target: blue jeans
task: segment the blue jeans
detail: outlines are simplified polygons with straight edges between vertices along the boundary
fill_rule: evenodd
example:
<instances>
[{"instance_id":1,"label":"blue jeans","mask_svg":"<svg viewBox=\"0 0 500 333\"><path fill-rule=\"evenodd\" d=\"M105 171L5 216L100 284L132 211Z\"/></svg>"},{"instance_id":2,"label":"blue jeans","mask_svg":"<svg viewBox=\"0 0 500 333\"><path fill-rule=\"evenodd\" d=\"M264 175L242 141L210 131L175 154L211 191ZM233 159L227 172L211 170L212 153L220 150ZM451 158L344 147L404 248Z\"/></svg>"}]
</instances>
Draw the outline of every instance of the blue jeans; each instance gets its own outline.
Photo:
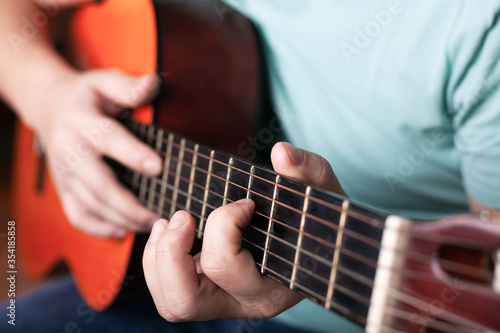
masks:
<instances>
[{"instance_id":1,"label":"blue jeans","mask_svg":"<svg viewBox=\"0 0 500 333\"><path fill-rule=\"evenodd\" d=\"M208 332L227 333L254 333L289 332L297 333L304 332L267 320L229 320L225 319L202 322L172 323L167 322L158 314L153 302L149 299L137 300L123 300L116 302L108 309L102 312L95 312L87 306L79 295L72 277L64 277L50 283L39 290L17 298L15 304L15 326L9 324L9 303L1 304L0 332L39 333L85 333L118 332L122 333L133 332L147 333L152 332L187 333L191 332L202 333Z\"/></svg>"}]
</instances>

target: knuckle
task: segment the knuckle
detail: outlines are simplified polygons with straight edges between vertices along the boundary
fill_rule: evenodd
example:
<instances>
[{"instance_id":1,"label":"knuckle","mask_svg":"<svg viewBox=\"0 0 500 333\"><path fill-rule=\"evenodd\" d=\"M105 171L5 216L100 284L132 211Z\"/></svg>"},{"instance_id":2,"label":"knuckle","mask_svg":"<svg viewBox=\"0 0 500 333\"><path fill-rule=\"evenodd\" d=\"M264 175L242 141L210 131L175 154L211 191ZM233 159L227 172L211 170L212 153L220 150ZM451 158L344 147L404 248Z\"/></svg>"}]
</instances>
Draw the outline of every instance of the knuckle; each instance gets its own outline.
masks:
<instances>
[{"instance_id":1,"label":"knuckle","mask_svg":"<svg viewBox=\"0 0 500 333\"><path fill-rule=\"evenodd\" d=\"M193 297L189 297L188 299L181 301L174 301L171 305L166 315L171 320L169 320L164 317L167 320L171 322L181 322L190 321L196 318L198 311L196 299Z\"/></svg>"},{"instance_id":2,"label":"knuckle","mask_svg":"<svg viewBox=\"0 0 500 333\"><path fill-rule=\"evenodd\" d=\"M174 259L174 255L172 252L172 247L169 241L168 232L161 237L156 246L155 254L155 258L156 258L155 262L160 262L164 263Z\"/></svg>"},{"instance_id":3,"label":"knuckle","mask_svg":"<svg viewBox=\"0 0 500 333\"><path fill-rule=\"evenodd\" d=\"M246 308L250 318L252 319L265 317L265 318L272 317L278 314L283 310L275 303L271 300L259 300L246 305L245 308Z\"/></svg>"},{"instance_id":4,"label":"knuckle","mask_svg":"<svg viewBox=\"0 0 500 333\"><path fill-rule=\"evenodd\" d=\"M213 227L219 223L219 221L229 221L234 219L234 217L228 210L228 206L224 206L218 208L211 212L207 220L207 227L213 226L211 227Z\"/></svg>"},{"instance_id":5,"label":"knuckle","mask_svg":"<svg viewBox=\"0 0 500 333\"><path fill-rule=\"evenodd\" d=\"M229 279L229 273L224 264L224 259L215 252L211 251L202 251L200 259L200 265L204 274L211 280L215 282L221 282L225 281Z\"/></svg>"},{"instance_id":6,"label":"knuckle","mask_svg":"<svg viewBox=\"0 0 500 333\"><path fill-rule=\"evenodd\" d=\"M157 310L161 317L167 321L170 322L175 323L176 321L176 319L169 311L165 306L157 306Z\"/></svg>"},{"instance_id":7,"label":"knuckle","mask_svg":"<svg viewBox=\"0 0 500 333\"><path fill-rule=\"evenodd\" d=\"M320 187L324 187L330 184L334 178L334 174L332 169L330 165L326 160L321 157L318 156L319 161L318 174L318 184Z\"/></svg>"}]
</instances>

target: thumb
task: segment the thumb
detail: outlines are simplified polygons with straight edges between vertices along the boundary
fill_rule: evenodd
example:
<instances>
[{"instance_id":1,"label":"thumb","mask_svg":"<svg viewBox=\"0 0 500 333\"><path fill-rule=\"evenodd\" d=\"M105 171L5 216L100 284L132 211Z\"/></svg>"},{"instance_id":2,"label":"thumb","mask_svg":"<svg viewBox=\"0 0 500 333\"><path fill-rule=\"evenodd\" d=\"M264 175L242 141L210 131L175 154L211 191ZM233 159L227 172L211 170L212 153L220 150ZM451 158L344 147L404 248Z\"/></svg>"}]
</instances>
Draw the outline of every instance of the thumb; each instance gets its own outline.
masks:
<instances>
[{"instance_id":1,"label":"thumb","mask_svg":"<svg viewBox=\"0 0 500 333\"><path fill-rule=\"evenodd\" d=\"M104 105L105 109L108 113L115 114L124 108L135 108L149 102L154 98L158 91L160 86L160 79L155 74L151 74L143 76L135 76L127 75L121 72L113 70L100 70L88 72L88 76L92 87L109 102Z\"/></svg>"},{"instance_id":2,"label":"thumb","mask_svg":"<svg viewBox=\"0 0 500 333\"><path fill-rule=\"evenodd\" d=\"M273 148L271 154L271 159L274 169L277 173L303 183L334 192L343 196L347 196L342 188L329 163L325 159L318 155L308 151L297 148L290 144L285 142L278 142Z\"/></svg>"}]
</instances>

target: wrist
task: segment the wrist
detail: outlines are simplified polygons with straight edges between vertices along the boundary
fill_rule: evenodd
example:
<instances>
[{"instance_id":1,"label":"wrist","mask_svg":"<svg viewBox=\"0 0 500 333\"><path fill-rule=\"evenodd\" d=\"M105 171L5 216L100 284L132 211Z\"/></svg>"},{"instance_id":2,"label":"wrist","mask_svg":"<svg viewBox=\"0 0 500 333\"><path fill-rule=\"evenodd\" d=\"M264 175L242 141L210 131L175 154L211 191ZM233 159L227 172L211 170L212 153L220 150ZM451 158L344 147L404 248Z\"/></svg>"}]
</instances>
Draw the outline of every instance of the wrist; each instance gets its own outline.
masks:
<instances>
[{"instance_id":1,"label":"wrist","mask_svg":"<svg viewBox=\"0 0 500 333\"><path fill-rule=\"evenodd\" d=\"M80 73L71 67L61 59L52 59L49 61L40 61L34 60L27 72L31 78L24 88L17 90L22 93L11 96L11 101L15 110L24 123L36 132L39 132L45 121L52 116L52 112L56 103L58 92L67 84L78 77Z\"/></svg>"}]
</instances>

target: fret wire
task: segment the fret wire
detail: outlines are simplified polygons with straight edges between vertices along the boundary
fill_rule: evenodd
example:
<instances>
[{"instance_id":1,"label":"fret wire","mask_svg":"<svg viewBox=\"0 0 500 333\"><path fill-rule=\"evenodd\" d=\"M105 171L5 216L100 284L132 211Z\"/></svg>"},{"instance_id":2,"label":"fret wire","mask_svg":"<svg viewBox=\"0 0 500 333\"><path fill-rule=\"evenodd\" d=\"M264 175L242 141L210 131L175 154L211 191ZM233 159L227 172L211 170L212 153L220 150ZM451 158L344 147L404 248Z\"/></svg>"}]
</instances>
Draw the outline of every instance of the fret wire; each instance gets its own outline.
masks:
<instances>
[{"instance_id":1,"label":"fret wire","mask_svg":"<svg viewBox=\"0 0 500 333\"><path fill-rule=\"evenodd\" d=\"M361 221L369 224L376 228L383 229L384 227L384 222L379 220L372 219L362 215L355 212L351 212L351 216L355 217ZM315 197L311 197L310 200L314 201L322 205L335 210L341 213L341 206L331 203ZM301 192L283 185L278 185L279 187L301 196L305 195ZM273 185L276 185L272 181L256 175L253 176L260 180L264 181ZM223 166L228 166L228 164L218 160L215 160L215 162ZM235 168L234 169L248 175L249 174L247 171ZM199 155L203 157L207 158L209 157L203 154Z\"/></svg>"},{"instance_id":2,"label":"fret wire","mask_svg":"<svg viewBox=\"0 0 500 333\"><path fill-rule=\"evenodd\" d=\"M376 262L371 259L364 256L358 253L349 250L344 248L340 248L340 245L331 243L323 239L310 234L304 232L303 235L318 242L335 251L339 249L345 254L366 264L372 267L375 267ZM277 223L287 228L296 232L299 232L299 230L293 227L288 225L283 222L278 220L272 219L274 223ZM256 211L255 214L259 215L267 219L271 218L267 215ZM324 261L325 264L330 265L330 263L324 259L320 257L317 258L321 261ZM207 190L211 193L220 197L222 197L220 194L210 190ZM200 202L206 206L206 197ZM203 188L201 185L195 183L194 185ZM168 184L166 185L171 187L174 185ZM305 250L300 250L303 252L308 252ZM201 238L201 232L198 237ZM315 256L314 254L311 255ZM207 187L204 188L207 189Z\"/></svg>"},{"instance_id":3,"label":"fret wire","mask_svg":"<svg viewBox=\"0 0 500 333\"><path fill-rule=\"evenodd\" d=\"M344 230L344 233L369 245L377 249L381 248L380 247L380 243L372 239L353 231L349 230ZM338 227L330 222L319 217L307 213L307 217L311 219L327 226L334 229L338 229ZM283 203L277 201L277 203L284 207L292 210L297 212L297 209ZM260 194L254 191L250 191L259 196L268 200L272 200L267 197ZM451 238L452 239L456 239L457 244L462 240L459 238L453 237L443 237L443 239ZM230 183L236 186L246 190L243 186L235 183ZM354 216L353 212L348 211L346 216ZM325 245L330 246L332 243L325 243L321 238L320 241ZM219 179L223 180L225 179L213 174L211 174L215 177ZM203 172L207 173L207 171L197 167L197 169ZM435 241L440 242L444 242L440 237ZM467 274L466 269L463 274ZM233 168L236 170L240 170L241 169ZM424 239L429 240L425 236ZM247 174L247 172L241 171ZM359 219L361 222L365 222ZM217 193L217 195L221 195Z\"/></svg>"},{"instance_id":4,"label":"fret wire","mask_svg":"<svg viewBox=\"0 0 500 333\"><path fill-rule=\"evenodd\" d=\"M302 242L303 236L306 217L306 213L308 209L309 202L309 198L311 187L307 186L305 194L300 224L298 237L297 248L295 254L292 272L291 280L289 288L293 291L296 277L297 269L298 263L299 265L300 250L302 246Z\"/></svg>"},{"instance_id":5,"label":"fret wire","mask_svg":"<svg viewBox=\"0 0 500 333\"><path fill-rule=\"evenodd\" d=\"M374 283L367 278L345 267L338 265L338 270L358 281L372 288ZM432 281L432 276L427 279L423 277L415 278L415 274L422 272L408 270L401 273L418 280L428 281ZM328 284L327 279L320 276L314 273L310 272L305 268L299 266L298 269L312 276L316 277L317 280L322 281L326 284ZM296 246L271 234L270 237L278 241L280 241L284 244L292 248L296 248ZM331 267L332 263L319 256L316 256L315 260L322 261L327 266ZM291 264L291 262L275 253L268 251L268 253L276 257L289 264ZM247 239L243 238L243 240L251 244L260 250L264 251L264 249L258 245L253 243ZM266 234L266 232L252 225L248 226L260 233ZM306 250L300 250L306 253L312 257L316 255ZM375 265L376 268L383 269L388 269L385 266ZM201 215L195 212L190 212L193 216L201 217ZM181 209L186 208L177 203L178 208ZM209 204L207 205L214 209L217 208ZM256 263L260 266L262 264ZM361 295L358 296L362 297Z\"/></svg>"},{"instance_id":6,"label":"fret wire","mask_svg":"<svg viewBox=\"0 0 500 333\"><path fill-rule=\"evenodd\" d=\"M332 244L327 241L315 236L308 233L304 233L305 236L318 242L330 248L335 251L341 250L345 254L366 264L372 267L376 267L376 262L358 253L349 250L344 248L340 248L340 244ZM281 221L273 219L273 222L281 225L294 231L299 232L299 230L288 225ZM316 258L321 261L330 267L330 263L321 257ZM256 211L255 214L256 214L269 219L270 217L262 213ZM305 250L300 250L311 256L315 257L316 255L309 252ZM209 190L209 192L220 197L222 197L220 194ZM206 205L206 198L200 203ZM202 232L199 232L198 238L202 238L201 237ZM197 186L201 187L201 185L195 184ZM173 185L166 184L171 187ZM200 227L200 231L203 229ZM217 207L213 207L214 209ZM282 240L279 241L283 242Z\"/></svg>"},{"instance_id":7,"label":"fret wire","mask_svg":"<svg viewBox=\"0 0 500 333\"><path fill-rule=\"evenodd\" d=\"M132 177L131 185L135 188L139 189L139 182L141 178L141 173L131 169L128 170L131 170L133 172ZM134 133L138 131L138 122L130 122L131 118L126 118L126 122L129 124L128 126L133 133L134 131Z\"/></svg>"},{"instance_id":8,"label":"fret wire","mask_svg":"<svg viewBox=\"0 0 500 333\"><path fill-rule=\"evenodd\" d=\"M139 184L141 177L142 174L140 172L132 171L133 172L132 177L131 186L134 188L139 188Z\"/></svg>"},{"instance_id":9,"label":"fret wire","mask_svg":"<svg viewBox=\"0 0 500 333\"><path fill-rule=\"evenodd\" d=\"M152 176L149 190L147 208L152 211L154 196L152 201L151 199L152 196L151 193L156 191L156 187L157 183L156 181L157 177L153 177ZM160 137L163 131L162 129L159 129L157 134L157 138L156 147L156 151L161 153L161 147L162 143L160 139ZM148 138L151 133L151 137L154 137L154 129L155 128L151 127L147 130L148 136ZM152 146L152 141L147 143L151 145L149 146Z\"/></svg>"},{"instance_id":10,"label":"fret wire","mask_svg":"<svg viewBox=\"0 0 500 333\"><path fill-rule=\"evenodd\" d=\"M335 251L340 251L345 254L366 264L372 267L377 267L376 262L358 253L340 247L340 244L335 245L315 236L308 233L304 233L305 236L317 241L324 245L329 247ZM312 253L306 250L302 249L301 251L316 259L320 261L326 265L331 266L330 262L321 257L319 257ZM273 219L273 222L281 225L294 231L298 232L298 230L288 225L281 221ZM412 258L423 262L429 262L426 260L427 254L425 257L417 258ZM254 213L265 218L269 218L269 216L259 212ZM218 193L210 190L209 192L220 197L223 197ZM215 209L218 207L208 205L209 208ZM200 184L195 183L196 186L203 188ZM284 242L282 239L276 238L279 242ZM401 253L401 255L410 255L407 253ZM199 199L195 198L201 203L204 202ZM467 269L474 268L467 266ZM185 177L184 180L188 180Z\"/></svg>"},{"instance_id":11,"label":"fret wire","mask_svg":"<svg viewBox=\"0 0 500 333\"><path fill-rule=\"evenodd\" d=\"M375 248L380 248L380 242L361 234L351 230L346 230L345 233L364 242L365 243ZM307 217L313 220L333 229L338 230L338 226L331 222L319 217L306 213L306 217ZM250 192L260 197L272 202L272 198L262 195L259 193L248 189L239 184L230 181L230 184ZM276 201L277 204L285 208L293 211L299 214L302 214L302 211L283 202ZM225 182L227 180L211 172L195 166L196 170L202 172L207 173L208 176L216 178ZM185 165L193 167L192 165L186 162L181 162L185 164ZM354 214L352 212L348 212L347 216L351 216ZM240 171L240 169L235 168L233 169ZM261 178L255 175L254 175L255 178ZM201 156L204 154L198 154ZM313 197L310 197L312 201ZM214 159L213 161L218 161ZM247 172L243 172L247 174ZM273 184L273 182L270 183Z\"/></svg>"},{"instance_id":12,"label":"fret wire","mask_svg":"<svg viewBox=\"0 0 500 333\"><path fill-rule=\"evenodd\" d=\"M139 199L143 201L147 200L146 199L146 189L147 179L150 177L142 173L142 175L140 180L139 191Z\"/></svg>"},{"instance_id":13,"label":"fret wire","mask_svg":"<svg viewBox=\"0 0 500 333\"><path fill-rule=\"evenodd\" d=\"M338 311L347 315L351 315L352 317L352 310L348 309L348 308L334 302L334 306ZM306 287L299 284L296 285L308 291L310 296L320 301L324 299L324 297L320 295ZM366 317L361 315L356 315L356 319L358 319L360 324L365 325L366 323ZM285 277L271 269L267 269L274 274L275 274L285 281L289 281L289 279ZM257 263L255 263L259 266L261 266L261 264Z\"/></svg>"},{"instance_id":14,"label":"fret wire","mask_svg":"<svg viewBox=\"0 0 500 333\"><path fill-rule=\"evenodd\" d=\"M196 168L192 167L191 168L190 173L190 177L188 190L186 208L189 212L191 206L192 196L194 181L194 177ZM197 162L197 158L198 154L199 144L196 144L195 147L192 160L192 166L196 166Z\"/></svg>"},{"instance_id":15,"label":"fret wire","mask_svg":"<svg viewBox=\"0 0 500 333\"><path fill-rule=\"evenodd\" d=\"M335 251L341 251L342 253L360 261L363 262L371 267L385 269L385 266L380 266L374 261L358 253L340 247L340 243L331 247ZM332 267L332 263L324 258L304 249L301 249L301 252L306 254L320 262L331 268ZM295 245L285 241L273 235L269 236L281 243L293 248L296 249ZM352 272L351 276L355 274L359 276L355 277L360 282L362 279L367 286L373 286L366 283L367 278ZM322 239L309 234L308 233L304 233L305 236L320 242ZM276 220L273 221L291 229L298 230L287 225L283 222ZM256 214L261 216L268 219L268 216L259 212L255 212ZM256 230L264 234L267 233L263 230L251 226ZM214 209L218 208L207 203L207 207ZM215 192L209 191L215 195L221 195ZM201 199L195 198L197 200L201 203ZM184 208L178 204L178 208ZM421 277L420 280L426 280ZM201 235L197 237L201 239ZM173 185L167 184L171 187ZM428 262L423 260L422 260L422 262Z\"/></svg>"},{"instance_id":16,"label":"fret wire","mask_svg":"<svg viewBox=\"0 0 500 333\"><path fill-rule=\"evenodd\" d=\"M304 249L300 251L312 257L316 257L317 260L322 262L322 263L331 267L331 262ZM357 253L350 251L346 249L339 249L346 254L352 256L352 257L361 261L364 259L363 256ZM295 231L299 231L292 227L287 225L283 222L278 220L273 220L273 222L277 223L285 227L288 227ZM296 246L285 241L273 235L269 235L282 243L290 244L290 246L296 249ZM319 242L321 239L307 233L304 233L305 236L315 240ZM269 218L269 216L259 212L255 212L255 214L259 215L265 218ZM216 209L217 207L211 205L207 203L208 208ZM338 245L331 248L336 251L339 247ZM200 199L195 197L194 199L198 200L201 203L205 202ZM365 263L373 266L373 261L370 260L370 262ZM221 195L215 192L209 191L215 195ZM266 231L256 228L263 233ZM173 185L168 184L166 185L172 187ZM195 184L199 186L201 185Z\"/></svg>"},{"instance_id":17,"label":"fret wire","mask_svg":"<svg viewBox=\"0 0 500 333\"><path fill-rule=\"evenodd\" d=\"M335 303L333 305L334 309L335 307L340 313L344 313L351 316L352 312L352 311L347 308ZM317 299L321 301L322 297L308 288L304 286L301 287L305 289L309 292L309 296L315 297ZM432 323L432 325L435 325L434 328L445 329L444 325L448 325L451 329L453 329L453 327L445 323L442 323L442 324L438 326L436 322L436 324ZM276 272L271 269L267 268L270 271L285 281L289 280L288 279L277 272ZM366 317L362 316L357 316L357 320L362 324L365 325L366 323ZM404 312L406 311L401 311L397 309L394 309L400 312ZM408 315L412 313L406 312ZM255 263L259 266L261 265L257 263ZM404 319L406 318L404 317L399 316ZM450 332L453 332L453 330L450 330ZM301 285L296 284L299 286Z\"/></svg>"},{"instance_id":18,"label":"fret wire","mask_svg":"<svg viewBox=\"0 0 500 333\"><path fill-rule=\"evenodd\" d=\"M331 301L333 294L334 286L336 278L337 273L337 269L340 255L340 251L336 250L334 253L330 275L330 279L329 286L327 293L327 302L325 303L325 307L328 311L330 309ZM347 218L347 210L349 206L349 201L344 199L342 206L342 211L338 229L337 236L335 244L340 245L342 244L343 230L344 232L345 225Z\"/></svg>"},{"instance_id":19,"label":"fret wire","mask_svg":"<svg viewBox=\"0 0 500 333\"><path fill-rule=\"evenodd\" d=\"M310 296L321 302L325 302L325 297L313 291L305 286L303 286L299 284L296 286L300 287L305 290L309 295L307 296ZM334 303L333 306L335 308L343 313L347 314L352 315L352 310L348 309L348 308L337 303ZM286 277L278 273L273 270L266 267L266 270L268 270L274 274L278 276L285 281L285 282L290 280L286 278ZM362 325L366 324L366 316L360 315L356 315L356 318L361 321L360 322ZM261 265L257 263L257 265L261 266Z\"/></svg>"},{"instance_id":20,"label":"fret wire","mask_svg":"<svg viewBox=\"0 0 500 333\"><path fill-rule=\"evenodd\" d=\"M248 199L250 198L251 188L251 187L253 183L253 177L255 170L255 166L252 165L251 168L249 176L249 179L247 189L247 193L246 198Z\"/></svg>"},{"instance_id":21,"label":"fret wire","mask_svg":"<svg viewBox=\"0 0 500 333\"><path fill-rule=\"evenodd\" d=\"M362 276L344 267L336 265L338 270L369 287L373 287L373 282ZM349 295L366 305L371 304L369 299L346 288L340 285L335 286L342 292L347 295ZM329 286L334 282L311 271L306 268L298 266L298 269L319 281ZM281 261L290 265L293 263L285 258L275 253L269 251L267 252L277 258ZM265 249L256 244L254 244L247 239L243 238L243 240L262 251L265 252ZM285 242L289 247L299 249L294 245L285 241ZM261 233L265 234L266 233L262 230L254 227L255 230ZM273 239L280 240L276 235L270 235ZM325 304L332 301L327 296ZM292 279L287 279L291 285L292 283Z\"/></svg>"},{"instance_id":22,"label":"fret wire","mask_svg":"<svg viewBox=\"0 0 500 333\"><path fill-rule=\"evenodd\" d=\"M181 139L181 144L179 152L179 156L177 160L177 165L174 184L172 199L172 203L174 203L171 207L170 213L170 217L172 217L175 211L175 203L177 202L179 182L180 180L182 166L183 164L184 152L186 140L184 139L185 138Z\"/></svg>"},{"instance_id":23,"label":"fret wire","mask_svg":"<svg viewBox=\"0 0 500 333\"><path fill-rule=\"evenodd\" d=\"M356 280L372 288L373 283L363 276L345 267L338 266L338 270L350 276ZM405 270L407 271L399 272L401 274L413 279L417 280L426 281L433 281L433 275L410 270ZM300 250L309 255L317 260L323 262L326 266L332 267L331 261L327 261L323 258L312 253L306 250ZM288 245L292 248L296 246L278 238L277 236L272 235L270 236L283 243ZM351 255L356 255L361 256L360 254L354 253L352 251L342 251L345 249L339 248L344 254ZM371 266L378 269L387 269L387 267L376 264ZM266 232L252 225L248 227L250 227L259 232L264 233ZM248 242L260 249L263 250L263 248L246 240ZM276 257L280 256L276 254L269 251L268 252ZM304 268L299 267L299 269L306 272ZM180 209L185 208L177 204L177 205ZM214 209L217 208L211 205L207 205ZM193 215L202 216L196 213L192 213ZM426 276L419 276L417 275L428 275ZM259 215L265 216L263 213ZM290 260L286 262L291 263ZM256 263L260 266L262 264ZM345 253L346 252L350 252L351 253Z\"/></svg>"},{"instance_id":24,"label":"fret wire","mask_svg":"<svg viewBox=\"0 0 500 333\"><path fill-rule=\"evenodd\" d=\"M306 287L296 283L297 286L301 287L307 291L311 297L318 299L316 300L321 300L325 298L320 295ZM347 308L340 305L341 304L333 303L331 306L341 312L345 313L349 315L353 312ZM281 278L283 282L291 281L289 279L275 271L269 268L265 268L270 272ZM354 297L359 297L364 298L364 297L343 287L339 286L338 285L339 289L343 288L347 295L348 294L357 295ZM366 324L366 317L357 315L357 319L359 320L361 319L360 323L364 325ZM242 239L245 241L261 249L263 249L257 245L252 243L246 239ZM339 270L351 271L348 269L341 266L340 265ZM287 260L280 257L279 255L271 253L273 255L287 262ZM414 277L413 273L408 273L410 277ZM256 227L254 228L260 232L264 232ZM303 272L310 273L301 268L300 268ZM257 267L262 265L256 262ZM359 278L362 276L358 276L359 281L364 282ZM411 314L408 311L407 314Z\"/></svg>"},{"instance_id":25,"label":"fret wire","mask_svg":"<svg viewBox=\"0 0 500 333\"><path fill-rule=\"evenodd\" d=\"M374 222L380 223L384 224L382 222L378 220L370 219L363 218L363 216L355 212L349 212L348 215L356 217L357 215L361 218L357 218L362 222L368 223L372 225L374 224ZM437 242L442 242L448 239L451 239L459 244L463 242L464 240L460 238L454 237L446 237L438 236L440 237L435 237ZM329 206L328 203L316 198L312 197L311 199L321 203L325 203L324 206ZM422 237L427 240L431 240L429 239L431 238L426 235L417 235L416 239L418 236ZM292 189L288 189L292 192L298 192ZM246 171L240 170L242 172L247 173ZM221 162L217 161L217 163L219 163L224 164ZM263 179L263 181L268 181L265 179ZM315 218L314 215L313 218ZM287 187L282 187L285 188Z\"/></svg>"},{"instance_id":26,"label":"fret wire","mask_svg":"<svg viewBox=\"0 0 500 333\"><path fill-rule=\"evenodd\" d=\"M368 224L376 228L383 229L384 225L383 221L378 220L366 217L358 213L350 211L348 215L356 218L360 221ZM314 201L324 206L341 212L341 206L336 205L318 198L312 197L311 196L310 200ZM304 194L300 192L282 185L277 185L280 187L298 195L303 196ZM321 223L331 227L330 222L322 219L318 220L318 217L312 216L308 216L311 218L316 220ZM257 178L268 183L273 184L273 182L266 179L262 177L255 175L251 175ZM215 162L228 167L228 164L218 160L214 160ZM251 174L241 169L233 168L236 170L249 175ZM209 157L203 154L198 154L202 157L208 158ZM369 241L374 241L372 238L368 241L364 240L365 243L369 243ZM293 207L288 206L287 209L293 209ZM381 242L378 242L378 245L371 245L374 246L379 246ZM269 200L269 197L261 196ZM362 237L367 237L360 234L357 234ZM188 149L185 151L193 151ZM203 172L207 172L206 170L202 170Z\"/></svg>"},{"instance_id":27,"label":"fret wire","mask_svg":"<svg viewBox=\"0 0 500 333\"><path fill-rule=\"evenodd\" d=\"M143 174L140 181L139 194L139 198L144 202L146 199L146 186L149 176ZM138 133L144 137L145 137L146 129L145 125L141 123L139 123L138 128Z\"/></svg>"},{"instance_id":28,"label":"fret wire","mask_svg":"<svg viewBox=\"0 0 500 333\"><path fill-rule=\"evenodd\" d=\"M234 159L232 156L229 161L229 165L227 168L226 178L224 191L223 198L223 206L227 204L227 195L229 182L231 169L234 163Z\"/></svg>"},{"instance_id":29,"label":"fret wire","mask_svg":"<svg viewBox=\"0 0 500 333\"><path fill-rule=\"evenodd\" d=\"M269 236L271 233L272 228L273 224L273 217L276 199L278 187L277 187L280 177L281 176L277 175L275 181L275 185L274 189L273 194L269 216L268 227L266 239L264 252L262 262L262 268L261 273L264 273L265 266L267 262L267 250L269 246Z\"/></svg>"},{"instance_id":30,"label":"fret wire","mask_svg":"<svg viewBox=\"0 0 500 333\"><path fill-rule=\"evenodd\" d=\"M213 158L215 151L211 150L210 154L208 170L205 186L204 196L202 205L202 209L200 221L200 225L198 235L201 238L205 221L206 207L208 195L210 180L210 179L212 175L212 169L214 158Z\"/></svg>"},{"instance_id":31,"label":"fret wire","mask_svg":"<svg viewBox=\"0 0 500 333\"><path fill-rule=\"evenodd\" d=\"M375 248L380 248L380 242L361 234L351 230L345 230L345 233ZM338 226L331 222L319 217L306 213L306 217L310 218L312 220L320 223L324 225L333 229L338 230ZM250 189L248 189L239 184L233 182L229 182L230 184L250 192L255 195L270 201L272 205L272 198L270 198ZM283 207L293 211L299 214L302 214L302 210L298 209L287 204L282 202L276 201L277 204ZM203 168L196 167L197 170L206 173L209 177L214 177L223 181L227 181L225 179L217 175L202 169ZM238 170L237 167L233 169ZM351 216L349 213L346 215ZM189 166L190 164L185 163Z\"/></svg>"},{"instance_id":32,"label":"fret wire","mask_svg":"<svg viewBox=\"0 0 500 333\"><path fill-rule=\"evenodd\" d=\"M164 217L163 211L164 209L165 197L167 188L169 171L170 167L172 149L174 136L171 132L168 136L167 145L167 150L165 154L163 172L162 176L161 191L160 195L161 195L157 213L160 216Z\"/></svg>"},{"instance_id":33,"label":"fret wire","mask_svg":"<svg viewBox=\"0 0 500 333\"><path fill-rule=\"evenodd\" d=\"M341 206L336 205L314 197L311 197L311 200L319 203L329 207L340 212L341 212ZM302 196L305 195L299 191L286 187L287 186L278 185L278 186L291 192ZM262 177L255 175L254 177L274 185L273 182ZM362 218L364 218L367 220L363 222L365 222L369 223L373 225L373 219L367 219L363 215L358 215ZM228 164L221 161L215 160L215 162L221 164L219 165L228 166ZM381 225L376 227L383 229L384 226L382 221L377 221L381 223ZM250 174L248 172L235 168L237 170L246 174ZM209 157L203 154L199 155L208 159ZM192 150L187 149L187 151L193 152L192 151Z\"/></svg>"},{"instance_id":34,"label":"fret wire","mask_svg":"<svg viewBox=\"0 0 500 333\"><path fill-rule=\"evenodd\" d=\"M339 270L342 270L340 269L344 267L341 266L340 265ZM411 277L414 277L413 274L410 274ZM258 231L263 232L259 229L256 230L260 230ZM347 268L344 269L349 270ZM257 265L259 265L258 262ZM336 305L332 306L335 307L335 306ZM258 246L257 244L256 246ZM404 271L403 273L405 273ZM279 275L278 273L277 275ZM307 287L306 289L308 289Z\"/></svg>"}]
</instances>

